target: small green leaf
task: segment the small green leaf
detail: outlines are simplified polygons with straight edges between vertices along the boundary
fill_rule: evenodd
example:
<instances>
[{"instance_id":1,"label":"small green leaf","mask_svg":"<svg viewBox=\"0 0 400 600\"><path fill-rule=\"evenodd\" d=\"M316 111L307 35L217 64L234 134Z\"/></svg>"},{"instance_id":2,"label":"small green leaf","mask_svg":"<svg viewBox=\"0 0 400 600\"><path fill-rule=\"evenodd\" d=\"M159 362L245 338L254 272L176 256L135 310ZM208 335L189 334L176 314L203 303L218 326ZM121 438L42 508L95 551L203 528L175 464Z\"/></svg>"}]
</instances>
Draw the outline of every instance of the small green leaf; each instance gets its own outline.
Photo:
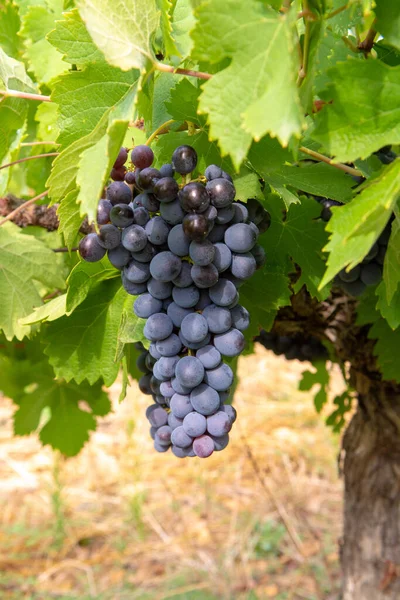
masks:
<instances>
[{"instance_id":1,"label":"small green leaf","mask_svg":"<svg viewBox=\"0 0 400 600\"><path fill-rule=\"evenodd\" d=\"M77 202L78 192L77 188L68 192L58 207L57 212L59 220L59 232L63 234L66 247L70 250L73 248L77 241L77 236L83 220L83 218L80 213L80 208Z\"/></svg>"},{"instance_id":2,"label":"small green leaf","mask_svg":"<svg viewBox=\"0 0 400 600\"><path fill-rule=\"evenodd\" d=\"M124 350L125 345L137 342L142 342L144 346L148 347L148 342L143 333L143 329L145 324L145 320L137 317L133 311L133 305L135 298L129 295L127 295L122 311L120 327L118 333L118 341L115 360L121 360Z\"/></svg>"},{"instance_id":3,"label":"small green leaf","mask_svg":"<svg viewBox=\"0 0 400 600\"><path fill-rule=\"evenodd\" d=\"M93 263L89 263L81 260L74 268L71 272L67 281L68 285L66 304L67 311L71 313L84 301L93 287L99 283L106 280L118 277L119 273L111 264L106 257L100 261Z\"/></svg>"},{"instance_id":4,"label":"small green leaf","mask_svg":"<svg viewBox=\"0 0 400 600\"><path fill-rule=\"evenodd\" d=\"M179 56L179 51L174 41L171 18L173 7L171 0L157 0L157 5L160 11L161 19L161 30L163 38L165 50L167 56Z\"/></svg>"},{"instance_id":5,"label":"small green leaf","mask_svg":"<svg viewBox=\"0 0 400 600\"><path fill-rule=\"evenodd\" d=\"M326 228L332 234L325 249L330 252L327 263L327 269L319 287L326 285L343 267L352 268L362 261L382 232L392 213L394 205L400 192L400 159L398 159L383 169L378 177L372 180L368 186L347 205L340 207L333 207L332 216Z\"/></svg>"},{"instance_id":6,"label":"small green leaf","mask_svg":"<svg viewBox=\"0 0 400 600\"><path fill-rule=\"evenodd\" d=\"M329 399L327 395L330 378L325 362L320 361L313 364L315 370L314 372L308 371L303 371L302 378L299 383L299 390L304 391L310 391L316 384L319 388L319 389L314 397L314 402L317 413L320 413L322 409Z\"/></svg>"},{"instance_id":7,"label":"small green leaf","mask_svg":"<svg viewBox=\"0 0 400 600\"><path fill-rule=\"evenodd\" d=\"M375 14L377 19L376 26L377 31L384 37L384 41L400 49L400 4L391 0L375 0Z\"/></svg>"},{"instance_id":8,"label":"small green leaf","mask_svg":"<svg viewBox=\"0 0 400 600\"><path fill-rule=\"evenodd\" d=\"M66 307L66 301L67 295L63 294L56 297L46 303L42 306L34 309L33 313L24 318L19 321L21 325L29 325L45 321L53 321L67 314Z\"/></svg>"},{"instance_id":9,"label":"small green leaf","mask_svg":"<svg viewBox=\"0 0 400 600\"><path fill-rule=\"evenodd\" d=\"M97 46L102 52L109 63L126 71L134 68L143 70L148 62L154 62L155 60L151 46L151 40L159 22L159 14L154 0L78 0L77 4L80 15L85 23L88 31Z\"/></svg>"}]
</instances>

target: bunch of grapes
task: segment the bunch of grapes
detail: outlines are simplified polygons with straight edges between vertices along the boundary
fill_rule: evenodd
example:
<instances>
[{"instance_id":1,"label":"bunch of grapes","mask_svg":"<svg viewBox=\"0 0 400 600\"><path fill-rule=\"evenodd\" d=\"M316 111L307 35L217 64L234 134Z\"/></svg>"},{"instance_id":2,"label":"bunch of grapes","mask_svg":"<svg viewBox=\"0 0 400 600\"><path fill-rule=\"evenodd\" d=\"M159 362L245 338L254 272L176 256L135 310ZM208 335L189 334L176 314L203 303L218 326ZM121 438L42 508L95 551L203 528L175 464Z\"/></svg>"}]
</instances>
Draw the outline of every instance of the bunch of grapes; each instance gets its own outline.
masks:
<instances>
[{"instance_id":1,"label":"bunch of grapes","mask_svg":"<svg viewBox=\"0 0 400 600\"><path fill-rule=\"evenodd\" d=\"M309 361L313 362L319 360L326 360L328 357L328 351L321 341L316 337L311 335L307 336L302 333L298 333L291 336L281 336L275 333L262 330L255 340L262 344L265 348L273 351L277 356L284 355L287 360L291 360L296 359L300 361Z\"/></svg>"},{"instance_id":2,"label":"bunch of grapes","mask_svg":"<svg viewBox=\"0 0 400 600\"><path fill-rule=\"evenodd\" d=\"M204 458L227 446L229 432L236 417L236 411L227 403L234 373L222 358L239 356L246 342L242 332L249 326L249 313L239 302L238 288L265 263L265 252L257 242L258 235L268 229L271 217L257 200L235 201L235 188L229 175L216 165L209 165L203 174L191 180L191 175L197 166L197 154L192 147L183 144L174 151L171 162L158 169L152 167L154 156L149 146L136 146L131 153L132 170L125 172L124 181L115 181L107 188L106 199L99 202L98 212L99 234L90 234L82 239L79 247L82 258L89 261L99 261L107 251L110 262L122 271L122 285L128 293L137 296L133 308L136 315L146 320L144 334L150 343L149 351L142 354L138 362L144 374L139 383L142 391L153 396L154 403L147 412L156 451L163 452L169 449L178 457L197 456ZM182 184L178 183L174 173L182 175ZM126 149L121 149L120 156L125 157Z\"/></svg>"}]
</instances>

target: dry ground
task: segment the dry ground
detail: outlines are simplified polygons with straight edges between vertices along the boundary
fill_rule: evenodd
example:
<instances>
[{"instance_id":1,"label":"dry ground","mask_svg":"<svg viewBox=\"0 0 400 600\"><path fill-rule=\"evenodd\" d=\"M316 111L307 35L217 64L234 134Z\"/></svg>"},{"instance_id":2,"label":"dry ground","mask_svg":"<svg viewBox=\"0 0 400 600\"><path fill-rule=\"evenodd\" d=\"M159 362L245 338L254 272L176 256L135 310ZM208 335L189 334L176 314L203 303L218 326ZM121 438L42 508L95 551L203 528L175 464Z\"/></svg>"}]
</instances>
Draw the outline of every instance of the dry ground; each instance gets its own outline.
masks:
<instances>
[{"instance_id":1,"label":"dry ground","mask_svg":"<svg viewBox=\"0 0 400 600\"><path fill-rule=\"evenodd\" d=\"M310 395L296 391L298 379L304 365L279 359L259 346L256 355L240 358L240 383L234 400L239 414L228 448L207 460L195 459L179 460L169 453L160 455L153 451L143 410L149 401L133 384L123 405L114 404L114 413L102 420L81 455L66 461L48 448L41 448L34 437L13 439L11 419L13 408L8 400L0 398L0 599L48 600L52 599L147 600L337 600L339 583L337 545L340 536L342 483L338 480L336 462L340 440L325 427L322 416L316 415ZM112 389L114 399L118 397L118 383Z\"/></svg>"}]
</instances>

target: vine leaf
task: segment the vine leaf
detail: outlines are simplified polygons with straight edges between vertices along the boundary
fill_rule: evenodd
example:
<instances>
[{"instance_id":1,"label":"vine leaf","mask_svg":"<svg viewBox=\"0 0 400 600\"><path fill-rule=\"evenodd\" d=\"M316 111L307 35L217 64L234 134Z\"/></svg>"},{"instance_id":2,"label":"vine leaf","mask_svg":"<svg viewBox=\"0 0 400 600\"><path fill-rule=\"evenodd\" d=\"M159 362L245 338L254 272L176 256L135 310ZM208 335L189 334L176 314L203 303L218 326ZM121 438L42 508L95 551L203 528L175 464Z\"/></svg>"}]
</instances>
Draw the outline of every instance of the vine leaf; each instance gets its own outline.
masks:
<instances>
[{"instance_id":1,"label":"vine leaf","mask_svg":"<svg viewBox=\"0 0 400 600\"><path fill-rule=\"evenodd\" d=\"M155 59L151 46L151 41L159 22L159 14L155 0L78 0L77 5L80 14L86 25L88 31L98 48L102 51L108 63L127 71L133 68L143 70L149 61L154 63Z\"/></svg>"},{"instance_id":2,"label":"vine leaf","mask_svg":"<svg viewBox=\"0 0 400 600\"><path fill-rule=\"evenodd\" d=\"M373 325L368 335L369 339L376 339L377 341L374 347L374 353L377 357L377 362L382 374L383 379L389 380L393 380L400 383L400 375L398 357L398 350L400 342L400 328L393 331L384 319L380 317Z\"/></svg>"},{"instance_id":3,"label":"vine leaf","mask_svg":"<svg viewBox=\"0 0 400 600\"><path fill-rule=\"evenodd\" d=\"M322 409L328 400L328 390L330 379L329 373L326 366L326 362L320 361L312 364L316 371L304 371L301 379L299 383L298 389L302 391L310 391L316 384L319 388L314 397L314 402L317 413L320 413Z\"/></svg>"},{"instance_id":4,"label":"vine leaf","mask_svg":"<svg viewBox=\"0 0 400 600\"><path fill-rule=\"evenodd\" d=\"M173 10L173 6L171 0L157 0L157 4L160 11L161 19L161 30L163 38L164 44L165 49L167 56L179 56L180 54L175 42L173 35L172 22L171 15Z\"/></svg>"},{"instance_id":5,"label":"vine leaf","mask_svg":"<svg viewBox=\"0 0 400 600\"><path fill-rule=\"evenodd\" d=\"M119 366L114 360L121 317L121 312L127 295L119 280L103 282L92 288L86 299L81 303L69 317L65 316L48 325L45 337L46 344L45 353L54 369L56 376L64 379L68 382L74 379L78 384L86 379L92 385L101 377L106 385L111 385L118 374Z\"/></svg>"},{"instance_id":6,"label":"vine leaf","mask_svg":"<svg viewBox=\"0 0 400 600\"><path fill-rule=\"evenodd\" d=\"M118 277L119 273L105 256L102 260L94 263L89 263L82 260L74 267L69 276L67 281L68 285L66 303L67 312L73 312L86 298L92 288L102 281Z\"/></svg>"},{"instance_id":7,"label":"vine leaf","mask_svg":"<svg viewBox=\"0 0 400 600\"><path fill-rule=\"evenodd\" d=\"M34 311L30 315L19 320L21 325L29 325L45 321L53 321L67 314L66 307L66 301L67 295L63 294L52 299L43 305L34 309Z\"/></svg>"},{"instance_id":8,"label":"vine leaf","mask_svg":"<svg viewBox=\"0 0 400 600\"><path fill-rule=\"evenodd\" d=\"M213 64L230 58L229 66L218 72L204 84L198 111L208 114L211 139L217 139L223 154L230 154L237 169L243 161L253 139L258 140L268 132L277 137L286 146L293 135L299 136L304 123L296 83L296 79L299 66L296 60L297 55L293 48L291 13L283 16L255 0L240 4L235 0L216 0L199 5L196 15L198 20L192 35L195 45L192 53L193 59Z\"/></svg>"},{"instance_id":9,"label":"vine leaf","mask_svg":"<svg viewBox=\"0 0 400 600\"><path fill-rule=\"evenodd\" d=\"M375 7L374 11L377 19L376 27L380 34L384 35L384 41L400 49L400 6L398 2L394 2L391 0L375 0Z\"/></svg>"},{"instance_id":10,"label":"vine leaf","mask_svg":"<svg viewBox=\"0 0 400 600\"><path fill-rule=\"evenodd\" d=\"M397 159L380 172L380 175L373 179L367 187L347 205L332 208L332 217L328 223L326 228L331 234L329 241L325 249L329 254L326 271L319 287L326 285L343 267L352 268L363 260L385 227L391 215L398 196L400 192L400 159Z\"/></svg>"},{"instance_id":11,"label":"vine leaf","mask_svg":"<svg viewBox=\"0 0 400 600\"><path fill-rule=\"evenodd\" d=\"M338 64L328 72L331 78L325 90L318 95L328 103L315 117L315 128L312 138L321 143L336 160L345 162L367 157L372 153L387 144L395 144L400 142L400 67L391 67L378 60L361 61L353 59Z\"/></svg>"},{"instance_id":12,"label":"vine leaf","mask_svg":"<svg viewBox=\"0 0 400 600\"><path fill-rule=\"evenodd\" d=\"M19 319L31 314L33 308L41 305L42 301L35 282L40 282L49 289L57 287L64 288L65 284L56 256L46 245L33 236L22 233L18 227L10 223L6 223L0 230L0 327L4 332L7 339L12 339L15 335L19 340L30 333L31 327L25 324L20 323Z\"/></svg>"},{"instance_id":13,"label":"vine leaf","mask_svg":"<svg viewBox=\"0 0 400 600\"><path fill-rule=\"evenodd\" d=\"M193 9L190 0L176 0L173 13L172 30L172 34L181 57L186 59L190 54L193 47L193 41L189 34L194 28L196 21L193 13Z\"/></svg>"}]
</instances>

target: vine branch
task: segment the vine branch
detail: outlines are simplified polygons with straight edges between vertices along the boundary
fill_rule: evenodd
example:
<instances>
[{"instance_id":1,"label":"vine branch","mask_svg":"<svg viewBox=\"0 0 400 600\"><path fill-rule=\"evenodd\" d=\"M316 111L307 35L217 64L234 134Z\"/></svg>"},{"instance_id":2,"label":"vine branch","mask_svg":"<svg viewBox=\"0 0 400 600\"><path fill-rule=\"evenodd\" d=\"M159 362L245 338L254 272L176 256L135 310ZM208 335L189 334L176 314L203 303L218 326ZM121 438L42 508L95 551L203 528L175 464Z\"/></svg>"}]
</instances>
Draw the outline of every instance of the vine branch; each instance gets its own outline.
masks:
<instances>
[{"instance_id":1,"label":"vine branch","mask_svg":"<svg viewBox=\"0 0 400 600\"><path fill-rule=\"evenodd\" d=\"M326 156L302 146L298 149L302 152L310 156L331 166L341 170L351 175L359 177L363 176L362 172L357 169L348 166L342 163L335 163L333 160Z\"/></svg>"},{"instance_id":2,"label":"vine branch","mask_svg":"<svg viewBox=\"0 0 400 600\"><path fill-rule=\"evenodd\" d=\"M358 49L367 54L370 52L374 44L374 40L376 35L377 35L377 31L375 29L376 20L375 19L371 26L366 35L365 39L358 44Z\"/></svg>"},{"instance_id":3,"label":"vine branch","mask_svg":"<svg viewBox=\"0 0 400 600\"><path fill-rule=\"evenodd\" d=\"M180 74L188 76L194 77L205 80L208 80L212 78L212 74L207 73L199 71L185 69L183 68L176 68L170 65L158 62L154 65L156 69L163 72L167 72L175 74Z\"/></svg>"},{"instance_id":4,"label":"vine branch","mask_svg":"<svg viewBox=\"0 0 400 600\"><path fill-rule=\"evenodd\" d=\"M44 95L24 92L16 90L11 90L0 90L0 94L4 97L12 97L31 100L47 102L51 102L50 96L46 96Z\"/></svg>"},{"instance_id":5,"label":"vine branch","mask_svg":"<svg viewBox=\"0 0 400 600\"><path fill-rule=\"evenodd\" d=\"M176 122L175 119L170 119L157 128L150 136L147 140L145 144L150 147L150 145L155 138L159 135L164 133L168 133L170 129L170 125Z\"/></svg>"},{"instance_id":6,"label":"vine branch","mask_svg":"<svg viewBox=\"0 0 400 600\"><path fill-rule=\"evenodd\" d=\"M18 213L35 203L37 201L47 196L48 194L48 189L40 194L29 200L23 203L16 208L8 214L5 218L0 221L0 226L1 226L5 223L10 220L13 220Z\"/></svg>"},{"instance_id":7,"label":"vine branch","mask_svg":"<svg viewBox=\"0 0 400 600\"><path fill-rule=\"evenodd\" d=\"M22 158L4 165L0 166L0 170L6 168L10 167L14 165L38 158L42 158L54 156L58 156L60 154L57 152L54 152L50 153L45 153L27 157Z\"/></svg>"}]
</instances>

